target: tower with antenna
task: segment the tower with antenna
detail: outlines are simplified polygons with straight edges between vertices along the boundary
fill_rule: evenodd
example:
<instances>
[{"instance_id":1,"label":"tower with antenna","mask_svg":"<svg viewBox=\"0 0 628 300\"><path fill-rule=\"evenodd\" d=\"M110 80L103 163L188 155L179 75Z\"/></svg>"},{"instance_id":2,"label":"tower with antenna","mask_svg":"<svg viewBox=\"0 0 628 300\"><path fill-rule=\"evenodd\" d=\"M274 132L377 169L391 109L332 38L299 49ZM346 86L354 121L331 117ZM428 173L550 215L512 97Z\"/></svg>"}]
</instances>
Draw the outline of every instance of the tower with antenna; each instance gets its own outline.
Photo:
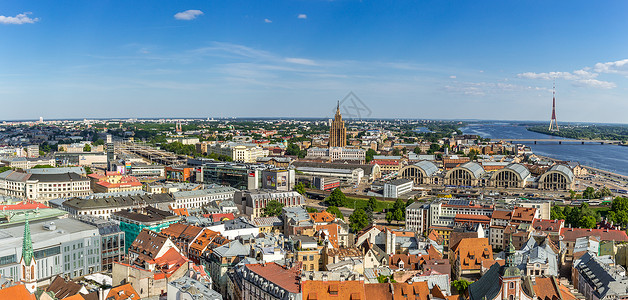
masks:
<instances>
[{"instance_id":1,"label":"tower with antenna","mask_svg":"<svg viewBox=\"0 0 628 300\"><path fill-rule=\"evenodd\" d=\"M554 131L558 132L559 130L559 128L557 124L556 114L555 110L556 106L555 99L555 81L554 79L553 90L553 98L552 113L550 122L549 127L549 131Z\"/></svg>"}]
</instances>

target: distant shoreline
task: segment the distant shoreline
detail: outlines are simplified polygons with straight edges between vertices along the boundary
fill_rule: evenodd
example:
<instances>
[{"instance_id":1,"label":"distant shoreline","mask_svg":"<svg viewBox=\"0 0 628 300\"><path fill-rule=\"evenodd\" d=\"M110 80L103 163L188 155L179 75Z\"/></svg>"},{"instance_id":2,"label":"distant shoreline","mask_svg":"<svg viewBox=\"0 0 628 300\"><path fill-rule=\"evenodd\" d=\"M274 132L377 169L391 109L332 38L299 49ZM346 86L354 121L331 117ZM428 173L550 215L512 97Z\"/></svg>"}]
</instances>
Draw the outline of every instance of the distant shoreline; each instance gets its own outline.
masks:
<instances>
[{"instance_id":1,"label":"distant shoreline","mask_svg":"<svg viewBox=\"0 0 628 300\"><path fill-rule=\"evenodd\" d=\"M601 169L581 164L581 165L589 171L593 171L621 178L625 180L628 180L628 176ZM560 161L565 161L563 160L557 159L542 155L537 154L533 154L536 156L541 158L550 160L555 162Z\"/></svg>"}]
</instances>

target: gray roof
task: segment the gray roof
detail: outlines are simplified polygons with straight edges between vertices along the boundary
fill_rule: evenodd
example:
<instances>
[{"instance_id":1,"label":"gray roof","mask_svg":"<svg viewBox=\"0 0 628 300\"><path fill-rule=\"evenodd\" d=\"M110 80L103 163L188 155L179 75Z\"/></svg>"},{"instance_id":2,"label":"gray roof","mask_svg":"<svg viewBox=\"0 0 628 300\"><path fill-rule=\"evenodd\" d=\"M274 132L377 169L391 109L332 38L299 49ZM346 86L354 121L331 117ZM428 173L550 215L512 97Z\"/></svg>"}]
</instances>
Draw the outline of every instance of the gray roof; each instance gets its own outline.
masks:
<instances>
[{"instance_id":1,"label":"gray roof","mask_svg":"<svg viewBox=\"0 0 628 300\"><path fill-rule=\"evenodd\" d=\"M413 165L423 170L426 175L426 176L430 176L437 172L439 170L437 166L432 162L430 161L424 160L416 163Z\"/></svg>"},{"instance_id":2,"label":"gray roof","mask_svg":"<svg viewBox=\"0 0 628 300\"><path fill-rule=\"evenodd\" d=\"M70 199L63 202L63 206L73 208L77 210L88 209L92 209L112 207L126 207L153 204L174 202L174 199L168 194L147 194L145 195L141 195L117 197L110 197L100 198L92 197L87 199L75 198Z\"/></svg>"},{"instance_id":3,"label":"gray roof","mask_svg":"<svg viewBox=\"0 0 628 300\"><path fill-rule=\"evenodd\" d=\"M620 266L610 266L604 263L602 259L589 253L585 253L580 259L578 263L575 267L584 278L585 283L593 287L596 298L601 299L611 296L608 298L625 298L628 293L628 278L622 274L624 268Z\"/></svg>"},{"instance_id":4,"label":"gray roof","mask_svg":"<svg viewBox=\"0 0 628 300\"><path fill-rule=\"evenodd\" d=\"M481 165L475 162L468 162L463 164L456 168L461 168L465 169L469 171L473 174L475 178L480 178L481 175L485 173L485 171Z\"/></svg>"},{"instance_id":5,"label":"gray roof","mask_svg":"<svg viewBox=\"0 0 628 300\"><path fill-rule=\"evenodd\" d=\"M30 178L31 174L24 173L16 171L11 170L7 170L7 171L0 173L0 179L4 179L9 181L24 182Z\"/></svg>"},{"instance_id":6,"label":"gray roof","mask_svg":"<svg viewBox=\"0 0 628 300\"><path fill-rule=\"evenodd\" d=\"M82 167L61 167L57 168L44 168L30 169L26 170L27 173L34 174L57 174L70 173L85 174L86 172L84 168Z\"/></svg>"},{"instance_id":7,"label":"gray roof","mask_svg":"<svg viewBox=\"0 0 628 300\"><path fill-rule=\"evenodd\" d=\"M555 171L561 173L566 176L569 180L571 183L574 179L574 175L572 171L568 166L559 164L556 164L549 168L545 174L547 174L550 172Z\"/></svg>"},{"instance_id":8,"label":"gray roof","mask_svg":"<svg viewBox=\"0 0 628 300\"><path fill-rule=\"evenodd\" d=\"M173 198L177 199L186 198L198 197L208 195L228 193L233 193L239 190L232 187L217 187L217 188L197 190L187 191L181 191L172 193Z\"/></svg>"},{"instance_id":9,"label":"gray roof","mask_svg":"<svg viewBox=\"0 0 628 300\"><path fill-rule=\"evenodd\" d=\"M501 285L495 283L500 282L500 267L498 263L494 263L490 268L480 279L468 286L468 289L470 300L495 299L501 288Z\"/></svg>"},{"instance_id":10,"label":"gray roof","mask_svg":"<svg viewBox=\"0 0 628 300\"><path fill-rule=\"evenodd\" d=\"M524 166L520 164L516 163L513 163L508 165L504 168L501 170L509 170L513 171L519 175L522 180L526 179L530 174L529 170ZM502 171L500 170L495 173Z\"/></svg>"},{"instance_id":11,"label":"gray roof","mask_svg":"<svg viewBox=\"0 0 628 300\"><path fill-rule=\"evenodd\" d=\"M375 165L365 164L340 163L328 163L312 162L296 161L291 164L298 169L305 167L320 168L343 169L348 169L352 170L358 168L363 169L365 175L371 175L372 172Z\"/></svg>"},{"instance_id":12,"label":"gray roof","mask_svg":"<svg viewBox=\"0 0 628 300\"><path fill-rule=\"evenodd\" d=\"M216 255L220 257L225 257L244 256L248 256L250 252L250 247L244 245L237 240L235 240L214 249L213 252Z\"/></svg>"},{"instance_id":13,"label":"gray roof","mask_svg":"<svg viewBox=\"0 0 628 300\"><path fill-rule=\"evenodd\" d=\"M31 174L29 180L37 180L41 182L53 182L76 181L89 181L88 178L75 173L70 172L68 173L63 173L41 174Z\"/></svg>"},{"instance_id":14,"label":"gray roof","mask_svg":"<svg viewBox=\"0 0 628 300\"><path fill-rule=\"evenodd\" d=\"M414 181L407 179L397 179L393 180L388 183L385 184L388 184L398 186L404 184L406 184Z\"/></svg>"},{"instance_id":15,"label":"gray roof","mask_svg":"<svg viewBox=\"0 0 628 300\"><path fill-rule=\"evenodd\" d=\"M179 290L183 294L187 294L191 295L191 299L198 300L222 300L223 298L221 294L215 291L210 288L205 284L195 279L185 276L168 283L172 286ZM180 297L185 298L182 294Z\"/></svg>"},{"instance_id":16,"label":"gray roof","mask_svg":"<svg viewBox=\"0 0 628 300\"><path fill-rule=\"evenodd\" d=\"M99 233L97 227L71 218L63 218L61 219L55 219L51 221L38 221L30 223L31 238L33 243L33 248L36 250L67 242L81 238L87 238ZM0 232L0 256L13 254L17 254L18 260L21 255L24 230L24 223L4 228ZM45 229L44 225L50 225L54 222L54 227L48 226Z\"/></svg>"}]
</instances>

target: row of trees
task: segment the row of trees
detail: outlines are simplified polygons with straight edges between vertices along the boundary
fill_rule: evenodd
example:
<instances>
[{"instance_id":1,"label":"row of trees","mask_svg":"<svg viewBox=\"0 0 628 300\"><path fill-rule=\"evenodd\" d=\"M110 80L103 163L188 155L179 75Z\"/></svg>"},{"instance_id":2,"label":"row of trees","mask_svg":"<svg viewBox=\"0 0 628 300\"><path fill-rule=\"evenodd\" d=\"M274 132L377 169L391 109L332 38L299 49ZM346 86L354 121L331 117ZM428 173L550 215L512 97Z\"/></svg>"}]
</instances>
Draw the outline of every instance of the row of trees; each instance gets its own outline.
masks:
<instances>
[{"instance_id":1,"label":"row of trees","mask_svg":"<svg viewBox=\"0 0 628 300\"><path fill-rule=\"evenodd\" d=\"M560 219L565 220L566 224L579 228L594 228L599 218L599 213L591 209L587 203L582 203L579 207L561 206L552 206L550 219Z\"/></svg>"}]
</instances>

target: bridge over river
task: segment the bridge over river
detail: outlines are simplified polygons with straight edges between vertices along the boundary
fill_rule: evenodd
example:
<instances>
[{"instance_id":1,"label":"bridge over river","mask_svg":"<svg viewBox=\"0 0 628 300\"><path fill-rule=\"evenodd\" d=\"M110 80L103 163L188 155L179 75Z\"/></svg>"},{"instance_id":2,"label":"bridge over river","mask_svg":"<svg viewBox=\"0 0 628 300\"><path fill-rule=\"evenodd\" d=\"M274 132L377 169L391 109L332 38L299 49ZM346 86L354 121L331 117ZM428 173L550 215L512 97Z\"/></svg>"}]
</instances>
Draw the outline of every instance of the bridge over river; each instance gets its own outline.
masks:
<instances>
[{"instance_id":1,"label":"bridge over river","mask_svg":"<svg viewBox=\"0 0 628 300\"><path fill-rule=\"evenodd\" d=\"M497 139L491 139L492 142L506 141L512 143L533 143L535 144L543 142L544 143L555 143L559 144L568 143L576 143L583 144L587 143L602 144L620 144L622 141L614 140L605 140L571 139L567 139L545 138L541 138L533 139L535 138L520 139L516 139L501 138Z\"/></svg>"}]
</instances>

